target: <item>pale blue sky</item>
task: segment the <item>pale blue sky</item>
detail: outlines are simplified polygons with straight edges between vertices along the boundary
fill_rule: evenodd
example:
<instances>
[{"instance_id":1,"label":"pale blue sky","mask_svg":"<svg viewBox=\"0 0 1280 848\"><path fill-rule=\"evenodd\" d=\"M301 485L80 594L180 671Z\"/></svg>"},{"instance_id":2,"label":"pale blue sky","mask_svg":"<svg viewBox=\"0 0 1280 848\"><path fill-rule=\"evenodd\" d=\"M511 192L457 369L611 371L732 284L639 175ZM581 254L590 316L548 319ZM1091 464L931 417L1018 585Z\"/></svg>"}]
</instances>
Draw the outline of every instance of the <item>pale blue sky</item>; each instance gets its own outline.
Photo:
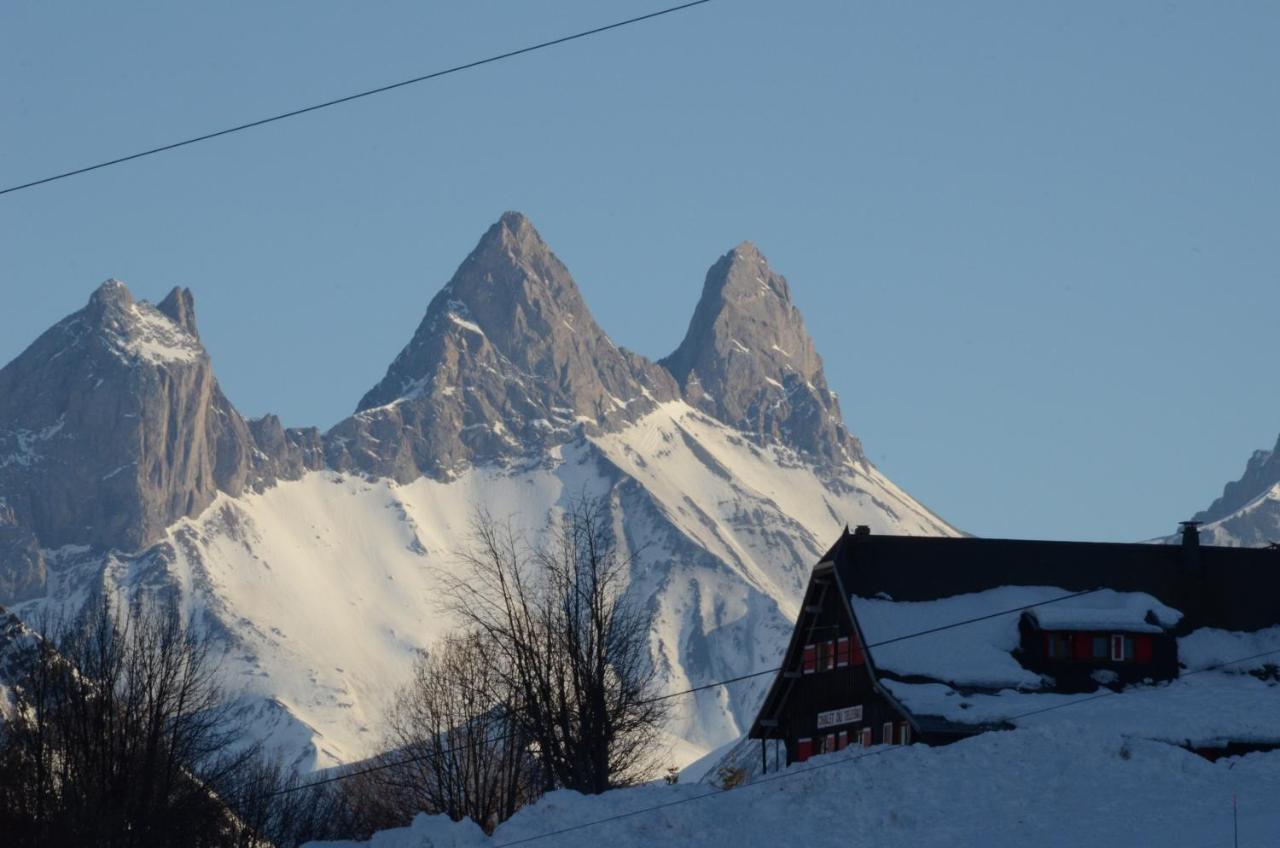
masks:
<instances>
[{"instance_id":1,"label":"pale blue sky","mask_svg":"<svg viewBox=\"0 0 1280 848\"><path fill-rule=\"evenodd\" d=\"M978 535L1130 540L1164 533L1214 497L1256 448L1272 446L1280 427L1275 354L1280 297L1280 4L1257 3L897 3L717 1L682 14L224 139L0 198L0 362L6 362L111 275L153 301L177 283L195 290L201 330L227 394L249 416L274 410L289 424L329 426L348 413L409 337L430 298L503 209L524 210L574 273L596 317L616 341L656 359L671 351L684 333L708 265L741 239L753 239L792 285L849 421L875 463L943 517ZM0 183L11 184L659 8L664 0L383 2L59 3L7 0L0 7Z\"/></svg>"}]
</instances>

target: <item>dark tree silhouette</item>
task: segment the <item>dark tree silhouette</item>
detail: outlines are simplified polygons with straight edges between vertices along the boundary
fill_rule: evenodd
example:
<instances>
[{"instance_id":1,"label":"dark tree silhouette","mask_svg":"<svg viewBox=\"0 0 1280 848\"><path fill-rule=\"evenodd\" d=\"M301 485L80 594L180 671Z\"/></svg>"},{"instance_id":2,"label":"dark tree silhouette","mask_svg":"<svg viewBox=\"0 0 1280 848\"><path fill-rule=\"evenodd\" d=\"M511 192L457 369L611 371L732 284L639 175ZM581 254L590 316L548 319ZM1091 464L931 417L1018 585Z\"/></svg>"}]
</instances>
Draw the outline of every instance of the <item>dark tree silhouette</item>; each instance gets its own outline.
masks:
<instances>
[{"instance_id":1,"label":"dark tree silhouette","mask_svg":"<svg viewBox=\"0 0 1280 848\"><path fill-rule=\"evenodd\" d=\"M665 717L665 702L655 700L654 671L650 659L647 620L624 599L629 559L619 553L606 501L585 499L572 500L540 546L530 546L510 525L478 510L473 521L471 545L461 554L467 569L447 586L448 607L471 626L483 644L512 704L512 715L538 757L544 789L567 788L591 794L639 780L650 765L654 739Z\"/></svg>"}]
</instances>

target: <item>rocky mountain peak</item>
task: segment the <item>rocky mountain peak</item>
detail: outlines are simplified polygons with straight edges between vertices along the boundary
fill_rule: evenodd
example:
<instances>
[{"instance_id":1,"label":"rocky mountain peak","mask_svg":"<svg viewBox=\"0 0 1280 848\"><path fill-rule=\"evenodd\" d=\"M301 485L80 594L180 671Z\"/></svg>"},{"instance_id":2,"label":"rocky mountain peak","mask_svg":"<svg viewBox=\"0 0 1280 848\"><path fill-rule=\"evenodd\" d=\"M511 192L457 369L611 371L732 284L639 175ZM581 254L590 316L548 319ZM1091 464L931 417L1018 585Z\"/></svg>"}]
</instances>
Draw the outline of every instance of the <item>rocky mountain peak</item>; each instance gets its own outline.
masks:
<instances>
[{"instance_id":1,"label":"rocky mountain peak","mask_svg":"<svg viewBox=\"0 0 1280 848\"><path fill-rule=\"evenodd\" d=\"M653 363L617 347L596 323L570 273L524 215L508 211L492 226L431 303L413 338L392 363L383 379L360 400L355 417L335 427L330 462L406 480L423 473L443 477L466 463L519 456L575 438L580 427L616 428L653 408L654 403L678 395L672 379Z\"/></svg>"},{"instance_id":2,"label":"rocky mountain peak","mask_svg":"<svg viewBox=\"0 0 1280 848\"><path fill-rule=\"evenodd\" d=\"M1280 438L1272 450L1257 450L1252 454L1240 479L1226 484L1222 495L1211 504L1208 509L1194 516L1194 520L1207 523L1217 521L1230 515L1260 496L1269 492L1280 483ZM1274 529L1268 527L1268 532L1275 533Z\"/></svg>"},{"instance_id":3,"label":"rocky mountain peak","mask_svg":"<svg viewBox=\"0 0 1280 848\"><path fill-rule=\"evenodd\" d=\"M71 544L134 550L152 542L177 518L197 513L209 503L219 489L237 494L248 481L253 450L247 425L222 394L213 375L211 363L197 336L191 292L177 288L157 307L134 297L122 281L110 279L96 289L85 306L51 327L0 372L0 499L7 504L0 558L0 592L19 566L28 576L38 572L29 551ZM9 581L9 595L18 595L18 581Z\"/></svg>"},{"instance_id":4,"label":"rocky mountain peak","mask_svg":"<svg viewBox=\"0 0 1280 848\"><path fill-rule=\"evenodd\" d=\"M830 463L863 460L861 447L844 426L836 397L827 387L821 361L784 277L776 273L753 243L743 242L720 258L707 272L702 293L685 337L675 352L661 362L673 374L690 403L763 441L779 442Z\"/></svg>"},{"instance_id":5,"label":"rocky mountain peak","mask_svg":"<svg viewBox=\"0 0 1280 848\"><path fill-rule=\"evenodd\" d=\"M90 297L89 304L90 308L95 308L99 311L114 307L119 308L129 307L134 301L132 294L125 283L115 278L109 278L97 287Z\"/></svg>"},{"instance_id":6,"label":"rocky mountain peak","mask_svg":"<svg viewBox=\"0 0 1280 848\"><path fill-rule=\"evenodd\" d=\"M195 318L194 297L189 289L181 287L176 287L158 304L157 309L194 338L199 339Z\"/></svg>"}]
</instances>

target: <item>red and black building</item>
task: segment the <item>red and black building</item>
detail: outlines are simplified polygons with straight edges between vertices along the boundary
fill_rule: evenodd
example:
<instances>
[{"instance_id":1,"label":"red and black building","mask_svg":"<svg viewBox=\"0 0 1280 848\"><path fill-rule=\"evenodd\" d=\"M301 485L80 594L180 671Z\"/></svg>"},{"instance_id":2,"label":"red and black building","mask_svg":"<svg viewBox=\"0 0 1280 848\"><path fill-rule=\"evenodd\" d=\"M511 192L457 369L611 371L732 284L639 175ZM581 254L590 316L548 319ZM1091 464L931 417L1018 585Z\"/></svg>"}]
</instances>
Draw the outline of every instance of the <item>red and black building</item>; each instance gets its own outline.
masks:
<instances>
[{"instance_id":1,"label":"red and black building","mask_svg":"<svg viewBox=\"0 0 1280 848\"><path fill-rule=\"evenodd\" d=\"M929 601L1012 586L1057 587L1069 593L1108 588L1119 593L1142 592L1183 614L1176 624L1117 611L1041 607L1010 615L1017 620L1019 643L1012 653L1019 664L1052 680L1050 691L1078 692L1142 681L1174 678L1178 672L1177 637L1203 626L1246 632L1280 624L1280 550L1200 546L1196 524L1187 522L1180 544L1127 544L872 535L867 527L845 532L813 569L783 662L748 735L786 751L766 758L789 764L847 746L910 743L942 744L995 727L912 713L894 696L884 681L903 678L875 664L876 644L865 639L851 598L890 598L898 602Z\"/></svg>"}]
</instances>

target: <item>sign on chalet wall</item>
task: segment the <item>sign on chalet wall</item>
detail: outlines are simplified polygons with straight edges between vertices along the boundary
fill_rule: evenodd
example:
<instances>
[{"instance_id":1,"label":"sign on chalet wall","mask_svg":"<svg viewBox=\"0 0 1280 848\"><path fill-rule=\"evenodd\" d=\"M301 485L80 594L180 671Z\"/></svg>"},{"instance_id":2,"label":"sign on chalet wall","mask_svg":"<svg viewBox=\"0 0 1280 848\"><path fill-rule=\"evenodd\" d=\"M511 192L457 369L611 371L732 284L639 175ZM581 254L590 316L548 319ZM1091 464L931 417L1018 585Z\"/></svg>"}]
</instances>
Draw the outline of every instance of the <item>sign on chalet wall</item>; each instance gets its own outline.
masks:
<instances>
[{"instance_id":1,"label":"sign on chalet wall","mask_svg":"<svg viewBox=\"0 0 1280 848\"><path fill-rule=\"evenodd\" d=\"M851 707L817 713L817 728L822 729L839 725L860 722L863 716L863 707L860 705Z\"/></svg>"}]
</instances>

